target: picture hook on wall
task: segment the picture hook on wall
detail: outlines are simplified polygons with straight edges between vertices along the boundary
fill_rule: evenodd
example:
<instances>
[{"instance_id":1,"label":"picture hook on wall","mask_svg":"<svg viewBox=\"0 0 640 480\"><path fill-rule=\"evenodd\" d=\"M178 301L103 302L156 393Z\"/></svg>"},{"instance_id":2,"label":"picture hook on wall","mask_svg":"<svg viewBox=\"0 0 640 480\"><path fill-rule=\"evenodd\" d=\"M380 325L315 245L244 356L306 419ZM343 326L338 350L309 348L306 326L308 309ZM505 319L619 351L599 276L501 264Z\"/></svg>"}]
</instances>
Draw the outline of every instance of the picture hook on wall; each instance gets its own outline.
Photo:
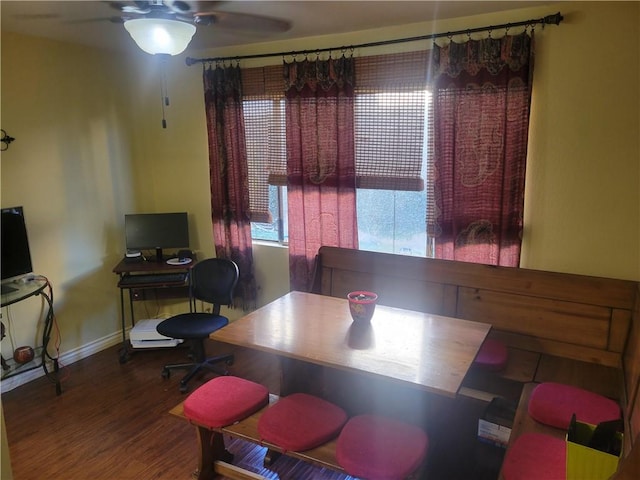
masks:
<instances>
[{"instance_id":1,"label":"picture hook on wall","mask_svg":"<svg viewBox=\"0 0 640 480\"><path fill-rule=\"evenodd\" d=\"M1 133L0 141L3 145L0 147L0 151L4 151L8 149L10 143L15 140L15 138L8 135L7 134L3 129L0 129Z\"/></svg>"}]
</instances>

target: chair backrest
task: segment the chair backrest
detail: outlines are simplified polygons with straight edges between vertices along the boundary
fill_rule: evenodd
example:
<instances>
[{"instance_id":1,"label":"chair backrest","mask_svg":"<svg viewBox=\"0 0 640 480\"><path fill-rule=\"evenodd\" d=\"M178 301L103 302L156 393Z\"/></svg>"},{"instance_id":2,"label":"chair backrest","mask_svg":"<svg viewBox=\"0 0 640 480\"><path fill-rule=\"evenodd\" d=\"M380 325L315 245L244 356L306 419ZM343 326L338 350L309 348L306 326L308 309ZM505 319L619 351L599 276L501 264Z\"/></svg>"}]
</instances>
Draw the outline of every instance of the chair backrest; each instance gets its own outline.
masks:
<instances>
[{"instance_id":1,"label":"chair backrest","mask_svg":"<svg viewBox=\"0 0 640 480\"><path fill-rule=\"evenodd\" d=\"M210 258L199 262L192 268L191 275L192 298L214 305L214 313L218 314L221 305L231 305L233 302L233 295L239 276L239 271L237 265L231 260L215 258Z\"/></svg>"}]
</instances>

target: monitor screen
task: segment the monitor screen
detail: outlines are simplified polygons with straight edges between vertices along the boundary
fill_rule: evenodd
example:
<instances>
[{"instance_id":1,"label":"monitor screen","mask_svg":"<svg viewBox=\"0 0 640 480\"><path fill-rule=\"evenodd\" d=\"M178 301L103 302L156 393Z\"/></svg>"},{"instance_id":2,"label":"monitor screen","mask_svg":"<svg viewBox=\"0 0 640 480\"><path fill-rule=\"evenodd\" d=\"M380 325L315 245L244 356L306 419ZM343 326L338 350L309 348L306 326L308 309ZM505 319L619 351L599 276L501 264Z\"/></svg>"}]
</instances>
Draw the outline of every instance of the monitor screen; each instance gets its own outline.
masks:
<instances>
[{"instance_id":1,"label":"monitor screen","mask_svg":"<svg viewBox=\"0 0 640 480\"><path fill-rule=\"evenodd\" d=\"M19 277L32 272L32 265L29 245L23 208L20 206L15 207L1 209L1 222L0 226L1 232L1 278L3 281Z\"/></svg>"},{"instance_id":2,"label":"monitor screen","mask_svg":"<svg viewBox=\"0 0 640 480\"><path fill-rule=\"evenodd\" d=\"M161 213L129 214L125 215L125 233L127 250L140 250L155 249L158 262L162 260L162 249L180 249L189 247L188 217L186 211L177 213Z\"/></svg>"}]
</instances>

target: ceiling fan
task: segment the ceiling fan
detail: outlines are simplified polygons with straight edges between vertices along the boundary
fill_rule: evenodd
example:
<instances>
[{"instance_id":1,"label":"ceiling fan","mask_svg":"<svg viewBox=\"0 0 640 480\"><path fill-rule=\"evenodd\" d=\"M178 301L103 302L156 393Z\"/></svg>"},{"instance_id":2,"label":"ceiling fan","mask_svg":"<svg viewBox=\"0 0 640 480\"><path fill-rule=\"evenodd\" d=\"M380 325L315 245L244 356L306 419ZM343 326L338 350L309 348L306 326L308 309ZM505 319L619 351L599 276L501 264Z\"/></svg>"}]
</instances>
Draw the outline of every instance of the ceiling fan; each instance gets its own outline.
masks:
<instances>
[{"instance_id":1,"label":"ceiling fan","mask_svg":"<svg viewBox=\"0 0 640 480\"><path fill-rule=\"evenodd\" d=\"M272 33L285 32L291 28L291 22L282 19L243 13L237 13L210 9L229 2L220 1L204 2L175 0L127 1L126 2L114 1L107 2L111 8L121 11L121 16L109 18L113 22L123 23L126 29L140 48L148 53L176 55L182 52L188 45L196 30L196 26L214 26L226 29Z\"/></svg>"}]
</instances>

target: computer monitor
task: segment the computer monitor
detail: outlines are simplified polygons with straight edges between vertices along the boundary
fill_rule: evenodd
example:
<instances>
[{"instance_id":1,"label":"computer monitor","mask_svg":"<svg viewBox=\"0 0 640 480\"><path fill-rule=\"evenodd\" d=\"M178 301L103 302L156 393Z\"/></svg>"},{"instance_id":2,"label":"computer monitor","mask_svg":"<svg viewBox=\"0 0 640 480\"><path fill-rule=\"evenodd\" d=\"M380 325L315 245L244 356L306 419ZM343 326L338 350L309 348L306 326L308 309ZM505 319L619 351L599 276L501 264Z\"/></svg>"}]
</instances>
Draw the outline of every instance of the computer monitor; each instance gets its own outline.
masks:
<instances>
[{"instance_id":1,"label":"computer monitor","mask_svg":"<svg viewBox=\"0 0 640 480\"><path fill-rule=\"evenodd\" d=\"M9 283L33 271L28 238L23 208L20 205L15 207L5 208L1 208L1 264L0 264L2 287L2 294L11 293L12 290L17 290L10 286Z\"/></svg>"},{"instance_id":2,"label":"computer monitor","mask_svg":"<svg viewBox=\"0 0 640 480\"><path fill-rule=\"evenodd\" d=\"M155 260L159 262L163 261L163 249L184 249L189 248L188 216L186 212L176 213L159 213L125 214L125 227L126 247L128 251L135 251L155 249Z\"/></svg>"}]
</instances>

